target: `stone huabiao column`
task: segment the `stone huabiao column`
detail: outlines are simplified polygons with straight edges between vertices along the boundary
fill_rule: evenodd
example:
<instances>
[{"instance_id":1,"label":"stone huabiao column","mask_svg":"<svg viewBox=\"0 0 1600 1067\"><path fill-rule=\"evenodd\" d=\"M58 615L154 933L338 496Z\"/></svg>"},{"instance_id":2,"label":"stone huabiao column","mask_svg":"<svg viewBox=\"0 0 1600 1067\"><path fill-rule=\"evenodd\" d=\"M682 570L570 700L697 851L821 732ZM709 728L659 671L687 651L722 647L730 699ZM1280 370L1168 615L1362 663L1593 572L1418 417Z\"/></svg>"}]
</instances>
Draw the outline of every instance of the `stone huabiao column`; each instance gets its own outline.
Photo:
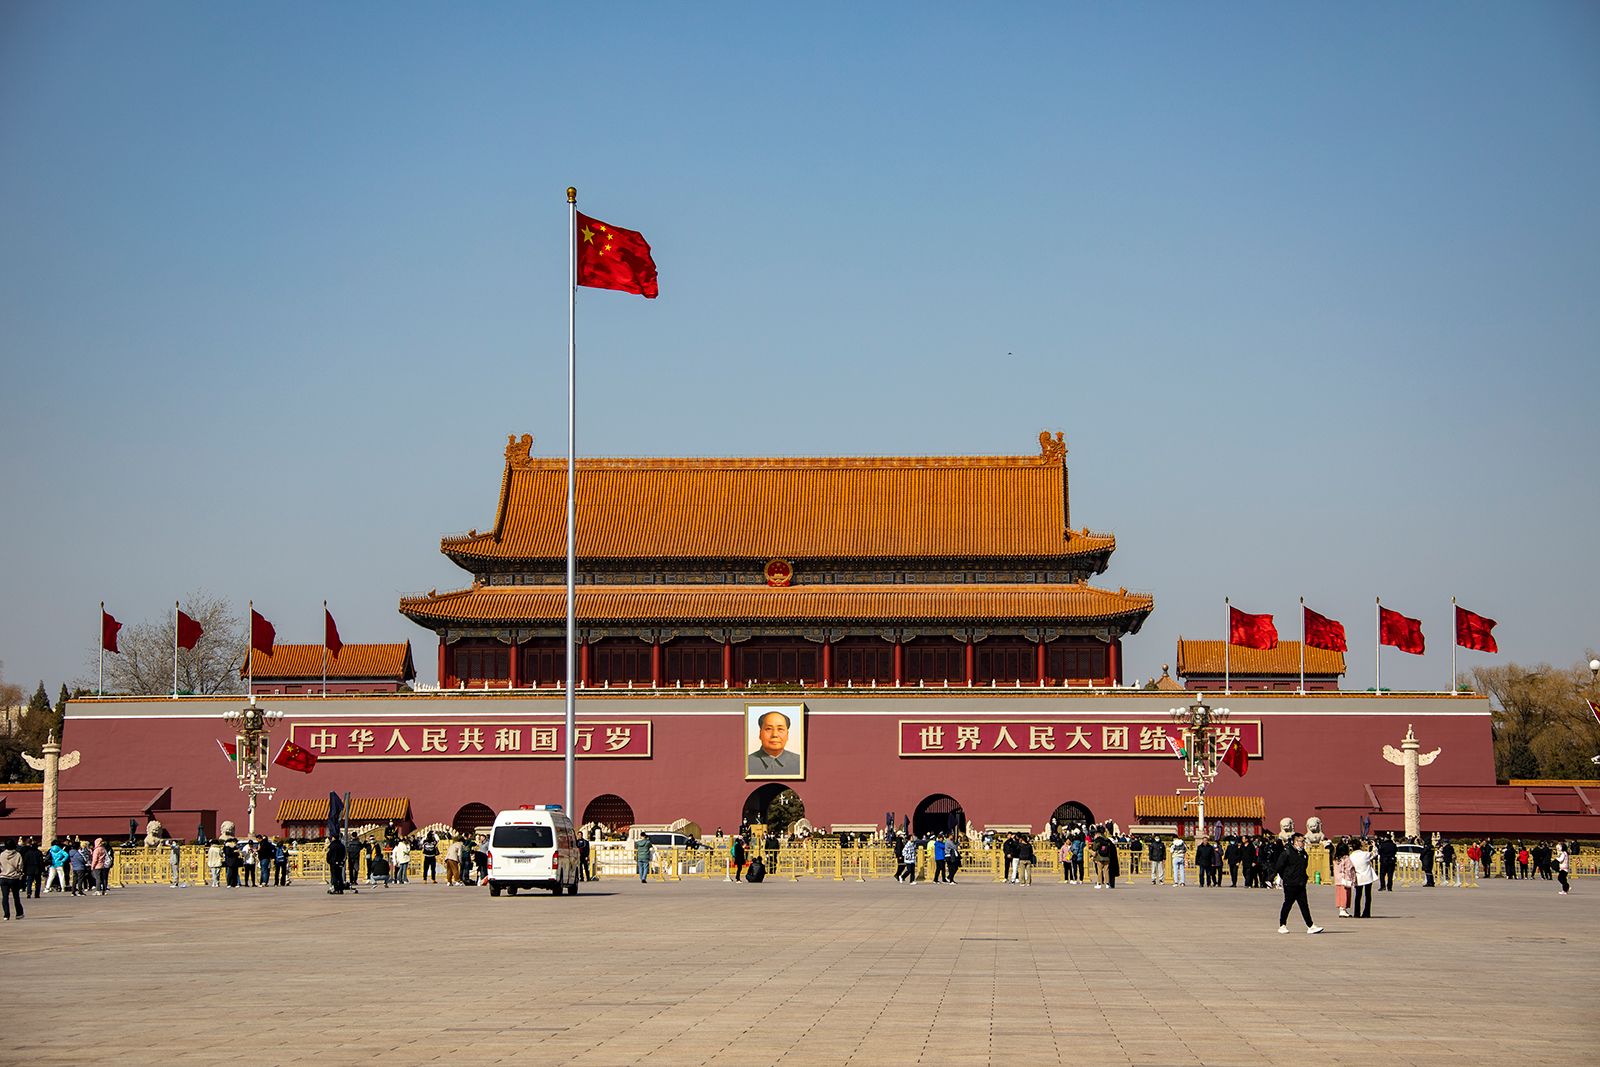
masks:
<instances>
[{"instance_id":1,"label":"stone huabiao column","mask_svg":"<svg viewBox=\"0 0 1600 1067\"><path fill-rule=\"evenodd\" d=\"M77 767L81 753L74 751L62 756L60 744L56 740L52 730L42 748L42 758L24 754L23 758L32 769L43 771L41 846L48 848L55 838L58 805L57 798L59 771Z\"/></svg>"},{"instance_id":2,"label":"stone huabiao column","mask_svg":"<svg viewBox=\"0 0 1600 1067\"><path fill-rule=\"evenodd\" d=\"M1406 837L1420 839L1420 795L1419 768L1431 764L1443 750L1437 749L1425 754L1420 753L1420 744L1415 737L1412 725L1408 723L1408 731L1399 751L1388 745L1384 746L1383 755L1388 762L1403 767L1404 827Z\"/></svg>"}]
</instances>

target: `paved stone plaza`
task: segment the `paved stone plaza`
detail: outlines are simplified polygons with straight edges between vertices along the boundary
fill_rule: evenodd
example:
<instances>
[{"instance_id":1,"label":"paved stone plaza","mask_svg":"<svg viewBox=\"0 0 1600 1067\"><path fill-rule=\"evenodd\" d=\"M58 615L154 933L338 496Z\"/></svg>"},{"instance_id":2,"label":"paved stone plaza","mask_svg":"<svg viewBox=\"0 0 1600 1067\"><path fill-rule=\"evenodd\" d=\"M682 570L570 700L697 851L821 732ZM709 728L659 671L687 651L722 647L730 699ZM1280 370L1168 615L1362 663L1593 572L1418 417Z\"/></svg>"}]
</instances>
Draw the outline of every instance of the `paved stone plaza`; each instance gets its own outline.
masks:
<instances>
[{"instance_id":1,"label":"paved stone plaza","mask_svg":"<svg viewBox=\"0 0 1600 1067\"><path fill-rule=\"evenodd\" d=\"M1336 919L1328 887L1313 887L1313 911L1327 933L1278 935L1276 891L1152 887L1135 878L1111 892L1058 885L772 882L759 886L696 881L646 885L620 878L586 886L577 898L538 894L490 899L485 891L417 884L334 899L312 885L279 889L131 888L100 898L29 900L27 921L0 924L0 982L7 1021L0 1063L166 1061L610 1064L920 1063L1385 1064L1571 1063L1591 1055L1600 1036L1592 972L1600 942L1600 881L1583 880L1563 899L1553 883L1498 882L1468 890L1407 888L1377 896L1371 922Z\"/></svg>"}]
</instances>

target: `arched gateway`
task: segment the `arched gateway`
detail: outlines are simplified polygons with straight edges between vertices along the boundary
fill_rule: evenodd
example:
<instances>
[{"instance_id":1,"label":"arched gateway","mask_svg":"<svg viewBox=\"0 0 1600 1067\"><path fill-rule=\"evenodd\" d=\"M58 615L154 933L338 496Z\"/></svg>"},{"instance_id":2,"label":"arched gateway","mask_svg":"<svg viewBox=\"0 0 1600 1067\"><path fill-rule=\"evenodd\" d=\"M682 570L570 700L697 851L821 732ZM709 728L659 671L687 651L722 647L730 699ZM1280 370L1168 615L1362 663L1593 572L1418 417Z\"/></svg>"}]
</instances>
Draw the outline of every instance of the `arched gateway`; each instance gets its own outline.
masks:
<instances>
[{"instance_id":1,"label":"arched gateway","mask_svg":"<svg viewBox=\"0 0 1600 1067\"><path fill-rule=\"evenodd\" d=\"M451 821L452 829L459 834L474 834L479 828L492 826L496 812L484 803L470 803L460 808Z\"/></svg>"},{"instance_id":2,"label":"arched gateway","mask_svg":"<svg viewBox=\"0 0 1600 1067\"><path fill-rule=\"evenodd\" d=\"M924 798L917 806L912 817L912 829L915 834L962 832L966 829L966 816L959 802L946 794L935 794Z\"/></svg>"},{"instance_id":3,"label":"arched gateway","mask_svg":"<svg viewBox=\"0 0 1600 1067\"><path fill-rule=\"evenodd\" d=\"M585 807L580 825L599 824L616 833L626 833L632 826L635 820L631 805L623 798L615 794L606 793L595 797Z\"/></svg>"}]
</instances>

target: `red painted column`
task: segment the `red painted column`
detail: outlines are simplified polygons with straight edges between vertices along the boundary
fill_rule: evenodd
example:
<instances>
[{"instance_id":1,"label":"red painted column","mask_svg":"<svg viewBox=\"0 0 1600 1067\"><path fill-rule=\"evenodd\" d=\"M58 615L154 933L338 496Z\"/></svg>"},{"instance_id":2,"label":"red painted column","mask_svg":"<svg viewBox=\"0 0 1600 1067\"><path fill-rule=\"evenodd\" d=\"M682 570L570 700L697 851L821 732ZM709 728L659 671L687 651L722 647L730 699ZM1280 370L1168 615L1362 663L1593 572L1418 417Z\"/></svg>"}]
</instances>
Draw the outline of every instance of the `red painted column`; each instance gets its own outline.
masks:
<instances>
[{"instance_id":1,"label":"red painted column","mask_svg":"<svg viewBox=\"0 0 1600 1067\"><path fill-rule=\"evenodd\" d=\"M964 666L965 682L968 687L973 686L975 679L975 656L974 643L970 640L965 643L964 658Z\"/></svg>"},{"instance_id":2,"label":"red painted column","mask_svg":"<svg viewBox=\"0 0 1600 1067\"><path fill-rule=\"evenodd\" d=\"M1042 639L1036 644L1037 654L1037 675L1038 685L1043 688L1047 683L1047 645Z\"/></svg>"},{"instance_id":3,"label":"red painted column","mask_svg":"<svg viewBox=\"0 0 1600 1067\"><path fill-rule=\"evenodd\" d=\"M902 640L895 640L893 651L893 683L897 686L901 686L904 676L904 648Z\"/></svg>"},{"instance_id":4,"label":"red painted column","mask_svg":"<svg viewBox=\"0 0 1600 1067\"><path fill-rule=\"evenodd\" d=\"M724 642L722 659L724 687L731 688L733 684L733 654L732 641Z\"/></svg>"},{"instance_id":5,"label":"red painted column","mask_svg":"<svg viewBox=\"0 0 1600 1067\"><path fill-rule=\"evenodd\" d=\"M579 686L586 688L592 685L591 670L592 656L590 643L586 641L579 644Z\"/></svg>"},{"instance_id":6,"label":"red painted column","mask_svg":"<svg viewBox=\"0 0 1600 1067\"><path fill-rule=\"evenodd\" d=\"M514 689L520 688L521 682L520 645L514 640L509 647L509 688Z\"/></svg>"},{"instance_id":7,"label":"red painted column","mask_svg":"<svg viewBox=\"0 0 1600 1067\"><path fill-rule=\"evenodd\" d=\"M1109 680L1111 684L1122 684L1122 667L1120 653L1120 640L1114 640L1108 643L1108 666Z\"/></svg>"},{"instance_id":8,"label":"red painted column","mask_svg":"<svg viewBox=\"0 0 1600 1067\"><path fill-rule=\"evenodd\" d=\"M821 682L824 688L832 685L832 668L831 643L825 640L822 645L822 675Z\"/></svg>"},{"instance_id":9,"label":"red painted column","mask_svg":"<svg viewBox=\"0 0 1600 1067\"><path fill-rule=\"evenodd\" d=\"M651 647L651 685L658 688L663 685L663 652L661 642L652 640Z\"/></svg>"},{"instance_id":10,"label":"red painted column","mask_svg":"<svg viewBox=\"0 0 1600 1067\"><path fill-rule=\"evenodd\" d=\"M447 646L445 640L441 637L439 642L438 657L438 681L441 688L449 688L451 683L448 676L447 665Z\"/></svg>"}]
</instances>

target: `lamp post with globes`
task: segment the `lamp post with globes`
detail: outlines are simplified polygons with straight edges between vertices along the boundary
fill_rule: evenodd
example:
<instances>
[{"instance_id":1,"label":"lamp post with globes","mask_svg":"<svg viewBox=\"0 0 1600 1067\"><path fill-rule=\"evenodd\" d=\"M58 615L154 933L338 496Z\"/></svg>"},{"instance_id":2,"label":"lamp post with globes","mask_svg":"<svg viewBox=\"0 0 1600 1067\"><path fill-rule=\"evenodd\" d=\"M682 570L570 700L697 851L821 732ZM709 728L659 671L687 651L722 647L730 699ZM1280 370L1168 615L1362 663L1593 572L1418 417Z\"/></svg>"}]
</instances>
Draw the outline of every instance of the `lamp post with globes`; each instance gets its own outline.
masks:
<instances>
[{"instance_id":1,"label":"lamp post with globes","mask_svg":"<svg viewBox=\"0 0 1600 1067\"><path fill-rule=\"evenodd\" d=\"M1198 810L1197 838L1205 836L1205 794L1207 787L1217 776L1217 766L1225 751L1220 735L1231 711L1226 708L1213 708L1197 698L1191 705L1170 709L1174 722L1184 729L1185 737L1178 753L1184 762L1184 774L1196 789Z\"/></svg>"},{"instance_id":2,"label":"lamp post with globes","mask_svg":"<svg viewBox=\"0 0 1600 1067\"><path fill-rule=\"evenodd\" d=\"M1591 674L1591 682L1600 682L1600 658L1592 658L1588 664ZM1597 721L1600 722L1600 705L1595 701L1590 701L1590 708ZM1591 764L1600 765L1600 754L1591 757Z\"/></svg>"},{"instance_id":3,"label":"lamp post with globes","mask_svg":"<svg viewBox=\"0 0 1600 1067\"><path fill-rule=\"evenodd\" d=\"M281 711L257 709L253 694L248 706L241 709L231 709L223 714L223 720L236 728L235 751L236 773L240 789L247 795L248 807L247 832L253 836L255 830L254 822L257 796L271 797L277 791L267 783L271 760L270 743L270 729L284 717Z\"/></svg>"}]
</instances>

